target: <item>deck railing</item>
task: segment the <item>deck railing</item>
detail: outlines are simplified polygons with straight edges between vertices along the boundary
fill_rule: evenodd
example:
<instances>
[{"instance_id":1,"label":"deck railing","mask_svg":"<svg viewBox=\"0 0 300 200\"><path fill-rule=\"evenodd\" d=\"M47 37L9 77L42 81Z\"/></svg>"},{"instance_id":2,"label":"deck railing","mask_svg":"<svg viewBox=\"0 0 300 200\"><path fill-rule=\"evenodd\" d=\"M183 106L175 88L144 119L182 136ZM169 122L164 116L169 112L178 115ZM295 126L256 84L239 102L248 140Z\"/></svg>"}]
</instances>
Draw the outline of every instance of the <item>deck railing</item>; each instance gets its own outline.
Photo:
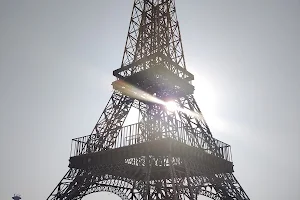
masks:
<instances>
[{"instance_id":1,"label":"deck railing","mask_svg":"<svg viewBox=\"0 0 300 200\"><path fill-rule=\"evenodd\" d=\"M152 129L147 127L147 125L143 123L138 123L130 125L124 127L113 130L110 131L118 135L114 143L110 148L111 149L119 148L141 143L148 141L160 139L165 138L171 138L176 140L187 145L195 147L201 147L205 151L210 154L214 153L215 148L217 148L219 152L219 157L220 157L228 161L232 161L231 150L231 146L217 139L213 138L214 149L211 148L212 145L204 141L204 140L199 133L197 137L191 135L183 125L181 124L176 125L176 129L170 130L160 130L156 133L153 133ZM92 146L96 144L102 137L98 134L92 134L90 135L77 138L72 140L71 149L71 157L76 156L88 153L87 149L88 145Z\"/></svg>"}]
</instances>

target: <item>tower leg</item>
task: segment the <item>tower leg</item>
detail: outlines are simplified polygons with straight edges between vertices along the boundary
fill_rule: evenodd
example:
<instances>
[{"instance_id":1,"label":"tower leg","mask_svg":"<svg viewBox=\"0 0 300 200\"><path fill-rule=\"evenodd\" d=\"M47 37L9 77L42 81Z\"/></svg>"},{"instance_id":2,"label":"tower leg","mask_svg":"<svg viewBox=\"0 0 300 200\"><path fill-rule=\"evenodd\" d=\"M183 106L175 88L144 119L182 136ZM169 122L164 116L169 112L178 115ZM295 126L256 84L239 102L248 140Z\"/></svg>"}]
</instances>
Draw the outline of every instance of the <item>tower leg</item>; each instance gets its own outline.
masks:
<instances>
[{"instance_id":1,"label":"tower leg","mask_svg":"<svg viewBox=\"0 0 300 200\"><path fill-rule=\"evenodd\" d=\"M86 170L82 170L70 169L49 196L46 200L80 200L85 196L92 193L99 192L110 192L115 194L119 196L123 200L141 200L143 199L138 190L139 189L134 187L138 181L132 179L111 175L102 172L111 170L110 166L99 166ZM125 169L124 165L120 165L117 169L112 170L123 170Z\"/></svg>"},{"instance_id":2,"label":"tower leg","mask_svg":"<svg viewBox=\"0 0 300 200\"><path fill-rule=\"evenodd\" d=\"M197 141L196 141L198 148L206 149L209 148L213 155L219 156L223 156L220 153L218 148L207 124L196 101L195 100L193 95L188 95L178 100L180 106L189 110L192 111L194 116L189 116L188 114L181 112L179 112L179 116L182 121L184 124L188 124L190 126L186 126L186 130L189 134L194 135L195 138L197 138Z\"/></svg>"},{"instance_id":3,"label":"tower leg","mask_svg":"<svg viewBox=\"0 0 300 200\"><path fill-rule=\"evenodd\" d=\"M102 150L106 150L112 147L115 143L115 141L118 135L119 131L113 132L109 130L119 130L118 128L122 127L129 112L132 106L133 99L116 91L112 95L109 101L94 128L90 138L88 142L88 146L84 149L81 154L88 153L97 152ZM95 139L92 135L98 135Z\"/></svg>"},{"instance_id":4,"label":"tower leg","mask_svg":"<svg viewBox=\"0 0 300 200\"><path fill-rule=\"evenodd\" d=\"M87 174L85 171L81 170L73 169L69 169L69 170L65 175L63 178L52 192L47 199L48 200L70 200L81 199L85 187L86 189Z\"/></svg>"},{"instance_id":5,"label":"tower leg","mask_svg":"<svg viewBox=\"0 0 300 200\"><path fill-rule=\"evenodd\" d=\"M220 192L222 195L224 200L230 199L245 200L250 200L250 199L245 192L235 177L232 173L225 173L223 174L216 174L212 179L216 185L216 187Z\"/></svg>"}]
</instances>

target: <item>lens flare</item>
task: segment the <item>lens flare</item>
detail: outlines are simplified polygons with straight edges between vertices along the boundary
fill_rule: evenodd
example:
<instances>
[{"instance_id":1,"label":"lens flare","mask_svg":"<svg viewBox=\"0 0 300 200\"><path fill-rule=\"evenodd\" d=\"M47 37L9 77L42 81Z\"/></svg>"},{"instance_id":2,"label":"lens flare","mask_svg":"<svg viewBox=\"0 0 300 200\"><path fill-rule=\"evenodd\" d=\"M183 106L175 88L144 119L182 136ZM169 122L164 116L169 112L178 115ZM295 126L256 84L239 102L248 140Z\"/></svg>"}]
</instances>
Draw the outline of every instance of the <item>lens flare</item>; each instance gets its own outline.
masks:
<instances>
[{"instance_id":1,"label":"lens flare","mask_svg":"<svg viewBox=\"0 0 300 200\"><path fill-rule=\"evenodd\" d=\"M173 112L177 111L180 112L184 113L192 117L193 117L197 118L201 120L203 118L202 114L182 107L179 105L174 101L168 101L166 102L158 98L154 95L147 93L140 89L139 89L132 85L122 80L117 80L112 83L114 89L119 91L125 95L130 96L128 97L134 98L139 100L151 102L159 104L164 105L168 111Z\"/></svg>"}]
</instances>

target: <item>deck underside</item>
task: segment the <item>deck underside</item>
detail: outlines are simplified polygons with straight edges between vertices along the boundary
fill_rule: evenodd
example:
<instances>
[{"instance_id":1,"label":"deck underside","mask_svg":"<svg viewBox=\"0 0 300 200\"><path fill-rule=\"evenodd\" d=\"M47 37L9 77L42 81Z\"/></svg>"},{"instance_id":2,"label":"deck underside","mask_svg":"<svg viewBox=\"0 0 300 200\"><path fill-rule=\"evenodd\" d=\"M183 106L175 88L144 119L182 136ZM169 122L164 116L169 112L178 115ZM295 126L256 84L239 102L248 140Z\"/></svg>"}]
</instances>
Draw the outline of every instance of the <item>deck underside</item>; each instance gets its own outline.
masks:
<instances>
[{"instance_id":1,"label":"deck underside","mask_svg":"<svg viewBox=\"0 0 300 200\"><path fill-rule=\"evenodd\" d=\"M190 168L190 175L195 176L224 173L233 173L233 166L232 162L219 158L204 151L204 150L189 146L172 139L167 138L165 139L157 140L114 149L72 157L70 159L70 163L69 167L79 169L97 168L98 173L102 173L123 177L134 179L138 179L143 178L143 176L149 169L149 165L145 163L151 161L151 180L170 179L170 166L167 161L170 155L174 160L173 165L177 172L181 174L181 177L185 177L186 172L185 170L184 161L187 161L192 164Z\"/></svg>"}]
</instances>

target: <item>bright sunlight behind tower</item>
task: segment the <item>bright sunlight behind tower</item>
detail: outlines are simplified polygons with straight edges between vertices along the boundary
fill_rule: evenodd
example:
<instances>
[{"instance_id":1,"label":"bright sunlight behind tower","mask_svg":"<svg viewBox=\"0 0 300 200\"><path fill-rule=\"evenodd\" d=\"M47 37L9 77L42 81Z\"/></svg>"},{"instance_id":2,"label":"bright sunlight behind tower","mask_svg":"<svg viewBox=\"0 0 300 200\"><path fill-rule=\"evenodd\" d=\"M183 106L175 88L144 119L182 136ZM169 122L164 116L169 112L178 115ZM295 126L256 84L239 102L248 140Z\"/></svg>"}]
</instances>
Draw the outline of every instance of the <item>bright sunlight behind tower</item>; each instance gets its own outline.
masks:
<instances>
[{"instance_id":1,"label":"bright sunlight behind tower","mask_svg":"<svg viewBox=\"0 0 300 200\"><path fill-rule=\"evenodd\" d=\"M175 104L177 103L173 101L169 101L165 103L165 105L168 111L169 110L171 112L173 112L177 110L179 108L177 104Z\"/></svg>"},{"instance_id":2,"label":"bright sunlight behind tower","mask_svg":"<svg viewBox=\"0 0 300 200\"><path fill-rule=\"evenodd\" d=\"M180 106L174 101L168 101L166 102L156 97L155 95L149 94L134 86L122 80L118 80L112 83L114 89L118 90L127 95L130 97L155 103L163 105L170 111L174 112L175 111L179 111L191 116L196 117L200 119L203 119L203 117L201 113L195 112L188 109Z\"/></svg>"}]
</instances>

